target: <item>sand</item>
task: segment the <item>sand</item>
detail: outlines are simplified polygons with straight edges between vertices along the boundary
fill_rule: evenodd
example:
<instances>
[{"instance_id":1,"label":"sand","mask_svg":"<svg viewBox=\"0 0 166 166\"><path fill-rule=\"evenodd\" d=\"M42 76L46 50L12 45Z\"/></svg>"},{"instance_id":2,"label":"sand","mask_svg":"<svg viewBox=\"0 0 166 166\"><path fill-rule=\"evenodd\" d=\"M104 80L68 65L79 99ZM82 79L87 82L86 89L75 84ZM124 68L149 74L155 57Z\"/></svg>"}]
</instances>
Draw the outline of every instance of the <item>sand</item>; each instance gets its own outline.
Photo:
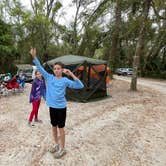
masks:
<instances>
[{"instance_id":1,"label":"sand","mask_svg":"<svg viewBox=\"0 0 166 166\"><path fill-rule=\"evenodd\" d=\"M60 159L54 159L52 154L48 153L48 148L53 142L48 109L43 99L39 112L39 118L44 122L40 124L35 124L34 128L29 127L27 124L27 120L31 110L31 104L28 103L29 98L30 84L27 84L24 92L19 94L0 98L0 165L3 166L84 166L166 166L166 106L165 102L166 96L166 82L162 81L159 81L161 84L154 80L144 80L139 82L138 92L129 92L129 77L115 77L116 79L112 81L108 89L109 96L113 96L99 101L86 103L68 102L67 118L66 125L66 144L67 154Z\"/></svg>"}]
</instances>

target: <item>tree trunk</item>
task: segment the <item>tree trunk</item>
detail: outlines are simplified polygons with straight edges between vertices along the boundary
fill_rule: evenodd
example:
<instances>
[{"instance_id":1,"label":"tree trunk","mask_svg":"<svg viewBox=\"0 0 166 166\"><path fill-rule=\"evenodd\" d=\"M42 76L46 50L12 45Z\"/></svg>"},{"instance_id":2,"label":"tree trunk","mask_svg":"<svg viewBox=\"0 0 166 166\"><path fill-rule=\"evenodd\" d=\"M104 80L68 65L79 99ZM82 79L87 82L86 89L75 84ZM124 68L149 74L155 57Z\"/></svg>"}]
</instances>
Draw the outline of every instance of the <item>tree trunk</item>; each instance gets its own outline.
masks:
<instances>
[{"instance_id":1,"label":"tree trunk","mask_svg":"<svg viewBox=\"0 0 166 166\"><path fill-rule=\"evenodd\" d=\"M131 82L130 86L130 90L135 91L137 90L137 79L139 63L140 57L143 52L144 46L144 40L146 32L147 23L149 10L151 2L151 0L144 0L143 6L142 19L141 19L142 21L139 34L138 40L135 53L133 60L133 73Z\"/></svg>"},{"instance_id":2,"label":"tree trunk","mask_svg":"<svg viewBox=\"0 0 166 166\"><path fill-rule=\"evenodd\" d=\"M77 0L76 3L76 9L77 7L76 12L74 20L73 35L73 52L76 53L77 53L78 46L77 35L77 24L78 20L79 12L81 6L82 0Z\"/></svg>"},{"instance_id":3,"label":"tree trunk","mask_svg":"<svg viewBox=\"0 0 166 166\"><path fill-rule=\"evenodd\" d=\"M121 0L117 0L116 2L116 6L115 17L116 18L114 30L112 37L112 43L111 48L109 52L108 59L110 63L111 61L112 66L112 70L114 70L115 66L115 58L117 54L117 50L119 39L119 35L121 24Z\"/></svg>"}]
</instances>

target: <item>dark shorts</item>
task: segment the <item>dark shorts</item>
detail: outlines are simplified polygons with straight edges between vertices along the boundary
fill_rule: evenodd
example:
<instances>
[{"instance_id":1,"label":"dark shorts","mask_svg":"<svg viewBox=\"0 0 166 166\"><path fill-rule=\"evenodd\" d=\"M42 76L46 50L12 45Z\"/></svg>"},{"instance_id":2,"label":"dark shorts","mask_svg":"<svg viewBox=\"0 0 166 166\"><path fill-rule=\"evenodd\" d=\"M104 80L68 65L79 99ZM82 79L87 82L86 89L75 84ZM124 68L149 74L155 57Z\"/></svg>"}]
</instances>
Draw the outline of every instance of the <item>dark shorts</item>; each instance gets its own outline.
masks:
<instances>
[{"instance_id":1,"label":"dark shorts","mask_svg":"<svg viewBox=\"0 0 166 166\"><path fill-rule=\"evenodd\" d=\"M49 109L50 113L50 120L53 127L54 125L54 127L58 126L58 128L62 128L65 127L66 115L66 108L61 108L59 109L50 107Z\"/></svg>"}]
</instances>

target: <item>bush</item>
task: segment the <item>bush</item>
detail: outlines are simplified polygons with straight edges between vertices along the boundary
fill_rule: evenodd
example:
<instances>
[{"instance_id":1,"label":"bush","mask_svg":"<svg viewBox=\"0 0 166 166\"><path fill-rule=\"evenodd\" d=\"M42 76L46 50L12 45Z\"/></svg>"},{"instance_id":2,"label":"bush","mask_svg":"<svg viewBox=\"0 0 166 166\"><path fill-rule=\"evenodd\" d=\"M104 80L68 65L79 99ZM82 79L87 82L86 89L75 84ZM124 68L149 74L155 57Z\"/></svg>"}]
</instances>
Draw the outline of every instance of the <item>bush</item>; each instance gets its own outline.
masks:
<instances>
[{"instance_id":1,"label":"bush","mask_svg":"<svg viewBox=\"0 0 166 166\"><path fill-rule=\"evenodd\" d=\"M146 74L144 74L144 78L145 77L155 78L166 79L166 71L160 71L160 73L159 73L152 71L146 71Z\"/></svg>"}]
</instances>

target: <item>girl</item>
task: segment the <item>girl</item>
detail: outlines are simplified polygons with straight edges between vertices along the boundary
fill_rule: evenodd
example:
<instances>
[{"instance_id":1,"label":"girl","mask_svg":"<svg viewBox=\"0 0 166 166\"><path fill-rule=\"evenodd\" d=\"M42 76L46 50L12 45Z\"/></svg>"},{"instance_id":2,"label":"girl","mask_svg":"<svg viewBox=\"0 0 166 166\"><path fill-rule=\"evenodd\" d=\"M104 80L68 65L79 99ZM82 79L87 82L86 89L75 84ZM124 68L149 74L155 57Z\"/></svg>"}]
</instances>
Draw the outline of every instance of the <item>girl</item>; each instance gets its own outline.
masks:
<instances>
[{"instance_id":1,"label":"girl","mask_svg":"<svg viewBox=\"0 0 166 166\"><path fill-rule=\"evenodd\" d=\"M42 121L38 119L38 112L40 104L41 99L42 95L45 99L45 86L44 81L40 72L38 71L36 71L35 74L35 78L32 84L32 86L30 96L30 103L32 103L32 110L29 117L29 121L28 122L29 126L34 126L34 124L32 124L32 123L33 117L35 122L40 122Z\"/></svg>"}]
</instances>

